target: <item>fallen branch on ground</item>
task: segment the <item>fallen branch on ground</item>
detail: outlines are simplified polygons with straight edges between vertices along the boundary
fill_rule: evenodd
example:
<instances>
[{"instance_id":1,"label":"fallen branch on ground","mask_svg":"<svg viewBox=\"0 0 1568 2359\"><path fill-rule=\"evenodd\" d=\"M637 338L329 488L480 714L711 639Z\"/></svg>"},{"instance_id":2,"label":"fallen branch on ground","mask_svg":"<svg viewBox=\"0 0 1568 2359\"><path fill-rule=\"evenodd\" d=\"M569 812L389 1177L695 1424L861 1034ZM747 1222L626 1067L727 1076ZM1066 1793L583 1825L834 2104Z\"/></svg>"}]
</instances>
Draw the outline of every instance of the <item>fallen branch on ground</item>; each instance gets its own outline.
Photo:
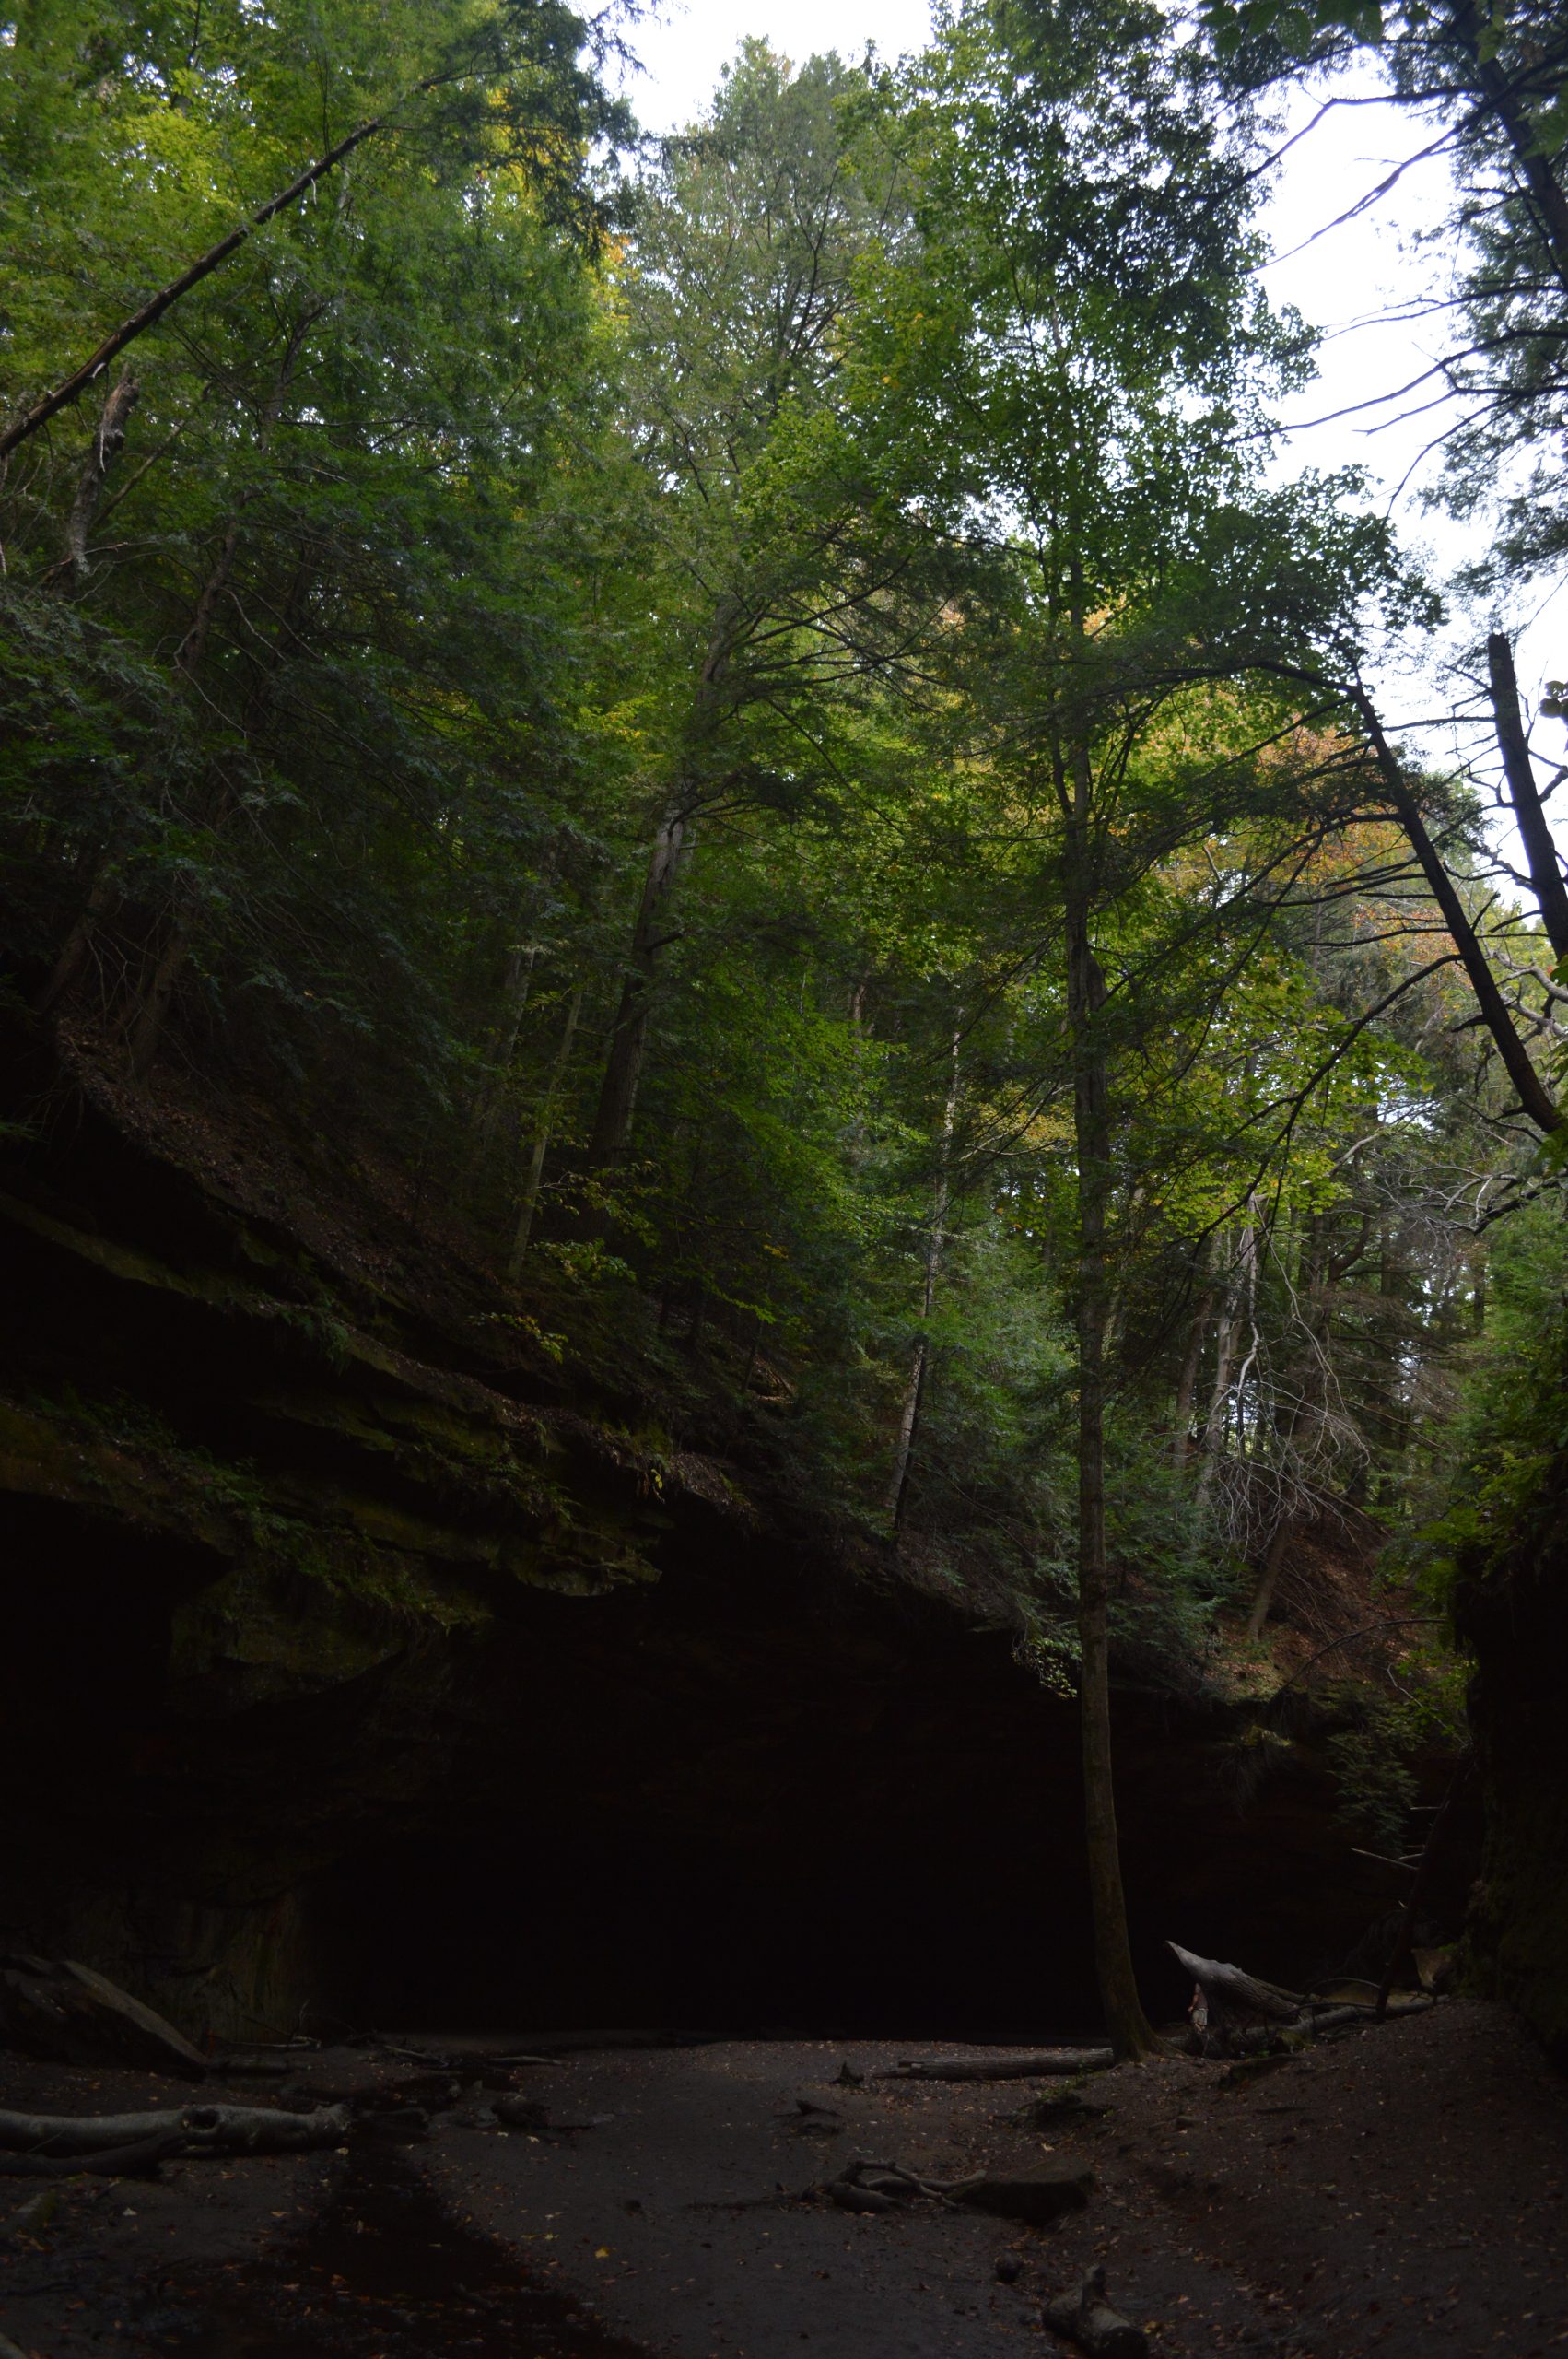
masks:
<instances>
[{"instance_id":1,"label":"fallen branch on ground","mask_svg":"<svg viewBox=\"0 0 1568 2359\"><path fill-rule=\"evenodd\" d=\"M181 2151L181 2141L177 2133L160 2133L153 2137L81 2154L57 2155L30 2152L0 2152L0 2177L55 2179L84 2174L118 2177L155 2177L162 2163L176 2157Z\"/></svg>"},{"instance_id":2,"label":"fallen branch on ground","mask_svg":"<svg viewBox=\"0 0 1568 2359\"><path fill-rule=\"evenodd\" d=\"M1199 1956L1171 1941L1167 1945L1196 1983L1194 1997L1188 2011L1199 2052L1211 2057L1240 2057L1258 2052L1287 2032L1312 2034L1379 2019L1376 2001L1315 2003L1311 1995L1290 1991L1249 1975L1232 1965ZM1404 2014L1422 2012L1434 2002L1417 1994L1389 2006L1387 2013Z\"/></svg>"},{"instance_id":3,"label":"fallen branch on ground","mask_svg":"<svg viewBox=\"0 0 1568 2359\"><path fill-rule=\"evenodd\" d=\"M192 2106L178 2110L80 2117L0 2112L0 2173L32 2176L16 2165L35 2161L99 2169L114 2159L166 2141L164 2156L304 2152L341 2143L349 2131L350 2117L346 2106L325 2107L305 2113L215 2104Z\"/></svg>"},{"instance_id":4,"label":"fallen branch on ground","mask_svg":"<svg viewBox=\"0 0 1568 2359\"><path fill-rule=\"evenodd\" d=\"M12 1952L0 1957L0 2043L45 2059L93 2063L115 2062L198 2081L208 2070L207 2061L174 2025L90 1967L73 1960L56 1961Z\"/></svg>"},{"instance_id":5,"label":"fallen branch on ground","mask_svg":"<svg viewBox=\"0 0 1568 2359\"><path fill-rule=\"evenodd\" d=\"M1116 2060L1110 2047L1067 2048L995 2057L969 2056L928 2060L903 2060L891 2070L874 2074L872 2078L932 2081L979 2082L1071 2075L1107 2069Z\"/></svg>"}]
</instances>

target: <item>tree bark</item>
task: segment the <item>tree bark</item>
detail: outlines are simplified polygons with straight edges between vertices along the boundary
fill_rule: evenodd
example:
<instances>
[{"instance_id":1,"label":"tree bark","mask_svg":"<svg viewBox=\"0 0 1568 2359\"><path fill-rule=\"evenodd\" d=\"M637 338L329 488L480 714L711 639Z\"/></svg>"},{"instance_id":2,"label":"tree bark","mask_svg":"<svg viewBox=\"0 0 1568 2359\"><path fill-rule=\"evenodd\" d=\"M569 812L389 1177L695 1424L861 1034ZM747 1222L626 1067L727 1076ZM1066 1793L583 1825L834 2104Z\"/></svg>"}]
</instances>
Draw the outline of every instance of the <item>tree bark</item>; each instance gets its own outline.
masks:
<instances>
[{"instance_id":1,"label":"tree bark","mask_svg":"<svg viewBox=\"0 0 1568 2359\"><path fill-rule=\"evenodd\" d=\"M1221 1419L1226 1414L1234 1357L1237 1309L1245 1256L1239 1254L1226 1279L1217 1328L1215 1367L1202 1438L1203 1457L1197 1485L1197 1496L1199 1505L1207 1499L1219 1453Z\"/></svg>"},{"instance_id":2,"label":"tree bark","mask_svg":"<svg viewBox=\"0 0 1568 2359\"><path fill-rule=\"evenodd\" d=\"M97 2116L54 2116L0 2111L0 2149L18 2150L53 2158L103 2154L115 2146L135 2147L162 2135L177 2139L180 2152L193 2154L285 2153L309 2151L341 2143L351 2125L345 2106L329 2106L306 2113L221 2104L198 2104L173 2110Z\"/></svg>"},{"instance_id":3,"label":"tree bark","mask_svg":"<svg viewBox=\"0 0 1568 2359\"><path fill-rule=\"evenodd\" d=\"M660 959L671 938L670 908L684 852L689 853L694 816L702 799L695 757L684 762L677 788L658 818L650 849L588 1152L591 1169L611 1168L623 1154L630 1136ZM720 600L694 698L687 750L699 746L714 729L720 706L720 688L732 651L740 618L735 603L726 595Z\"/></svg>"},{"instance_id":4,"label":"tree bark","mask_svg":"<svg viewBox=\"0 0 1568 2359\"><path fill-rule=\"evenodd\" d=\"M1293 1529L1293 1517L1282 1514L1270 1541L1245 1627L1245 1637L1251 1642L1258 1641L1267 1622L1279 1576Z\"/></svg>"},{"instance_id":5,"label":"tree bark","mask_svg":"<svg viewBox=\"0 0 1568 2359\"><path fill-rule=\"evenodd\" d=\"M951 1195L951 1153L959 1086L960 1034L955 1030L952 1040L950 1082L945 1102L940 1139L938 1167L924 1262L920 1331L916 1339L901 1414L887 1506L889 1530L895 1539L901 1527L907 1488L907 1480L923 1398L930 1355L929 1329L945 1243L945 1226Z\"/></svg>"},{"instance_id":6,"label":"tree bark","mask_svg":"<svg viewBox=\"0 0 1568 2359\"><path fill-rule=\"evenodd\" d=\"M1482 55L1482 18L1470 0L1464 0L1452 11L1452 30L1475 82L1502 127L1533 203L1541 234L1560 281L1568 291L1568 204L1547 156L1537 138L1536 128L1507 72L1494 60Z\"/></svg>"},{"instance_id":7,"label":"tree bark","mask_svg":"<svg viewBox=\"0 0 1568 2359\"><path fill-rule=\"evenodd\" d=\"M551 1138L555 1103L568 1064L586 988L579 985L569 1000L565 1025L541 1105L507 1271L508 1282L516 1285L527 1252L537 1205L544 1167Z\"/></svg>"},{"instance_id":8,"label":"tree bark","mask_svg":"<svg viewBox=\"0 0 1568 2359\"><path fill-rule=\"evenodd\" d=\"M1492 633L1487 640L1491 699L1508 791L1524 848L1530 877L1547 934L1558 961L1568 959L1568 887L1538 789L1522 719L1512 648L1506 634Z\"/></svg>"},{"instance_id":9,"label":"tree bark","mask_svg":"<svg viewBox=\"0 0 1568 2359\"><path fill-rule=\"evenodd\" d=\"M488 1073L476 1097L470 1119L478 1151L486 1153L493 1144L508 1096L507 1086L543 945L534 938L514 945L508 959L499 1010L490 1028L486 1055ZM536 876L518 914L518 923L534 933L556 872L565 834L564 828L551 838Z\"/></svg>"},{"instance_id":10,"label":"tree bark","mask_svg":"<svg viewBox=\"0 0 1568 2359\"><path fill-rule=\"evenodd\" d=\"M1542 1082L1515 1027L1456 886L1431 836L1365 690L1357 684L1351 691L1367 734L1387 795L1445 920L1476 997L1478 1007L1526 1114L1544 1134L1556 1131L1564 1120Z\"/></svg>"},{"instance_id":11,"label":"tree bark","mask_svg":"<svg viewBox=\"0 0 1568 2359\"><path fill-rule=\"evenodd\" d=\"M1173 1420L1171 1452L1173 1462L1178 1472L1186 1467L1190 1441L1190 1427L1199 1376L1215 1297L1213 1289L1206 1285L1199 1297L1191 1322L1188 1344L1177 1381Z\"/></svg>"},{"instance_id":12,"label":"tree bark","mask_svg":"<svg viewBox=\"0 0 1568 2359\"><path fill-rule=\"evenodd\" d=\"M594 1169L607 1169L621 1158L629 1139L645 1050L651 999L661 956L668 941L668 912L688 830L687 815L678 801L665 809L656 826L633 933L628 961L608 1050L597 1109L589 1144L589 1162Z\"/></svg>"},{"instance_id":13,"label":"tree bark","mask_svg":"<svg viewBox=\"0 0 1568 2359\"><path fill-rule=\"evenodd\" d=\"M1073 1063L1078 1214L1077 1329L1079 1368L1078 1623L1080 1645L1080 1708L1089 1879L1099 1989L1109 2038L1117 2057L1140 2058L1156 2045L1140 1998L1130 1954L1115 1803L1108 1657L1109 1579L1106 1536L1104 1425L1106 1398L1105 1349L1107 1307L1106 1216L1112 1181L1108 1064L1104 1031L1105 980L1091 944L1089 842L1093 783L1087 747L1073 746L1065 916L1068 959L1068 1008Z\"/></svg>"},{"instance_id":14,"label":"tree bark","mask_svg":"<svg viewBox=\"0 0 1568 2359\"><path fill-rule=\"evenodd\" d=\"M79 588L89 575L88 541L106 476L123 445L131 413L139 398L140 384L127 366L107 397L83 465L65 529L64 562L73 583Z\"/></svg>"},{"instance_id":15,"label":"tree bark","mask_svg":"<svg viewBox=\"0 0 1568 2359\"><path fill-rule=\"evenodd\" d=\"M1108 2068L1115 2060L1111 2048L1102 2046L1050 2048L1042 2050L901 2060L894 2069L874 2073L873 2078L941 2082L986 2082L1072 2075Z\"/></svg>"}]
</instances>

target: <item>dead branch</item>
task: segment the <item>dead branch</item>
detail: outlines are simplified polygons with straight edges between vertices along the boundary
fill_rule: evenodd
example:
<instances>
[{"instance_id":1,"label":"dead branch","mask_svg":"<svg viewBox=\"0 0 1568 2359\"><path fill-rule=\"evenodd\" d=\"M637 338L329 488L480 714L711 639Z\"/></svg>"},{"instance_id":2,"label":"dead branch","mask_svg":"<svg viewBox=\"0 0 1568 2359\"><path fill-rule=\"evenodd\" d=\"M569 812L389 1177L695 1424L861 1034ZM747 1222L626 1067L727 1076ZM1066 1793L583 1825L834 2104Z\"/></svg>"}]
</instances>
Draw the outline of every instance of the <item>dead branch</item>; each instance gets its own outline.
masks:
<instances>
[{"instance_id":1,"label":"dead branch","mask_svg":"<svg viewBox=\"0 0 1568 2359\"><path fill-rule=\"evenodd\" d=\"M927 2081L985 2082L1076 2074L1107 2069L1116 2060L1110 2047L1054 2049L993 2057L971 2056L928 2060L904 2060L889 2071L874 2074L872 2078Z\"/></svg>"},{"instance_id":2,"label":"dead branch","mask_svg":"<svg viewBox=\"0 0 1568 2359\"><path fill-rule=\"evenodd\" d=\"M0 2150L53 2162L74 2157L108 2155L115 2149L134 2150L154 2141L172 2141L170 2150L190 2154L221 2154L303 2152L341 2143L349 2131L350 2118L346 2106L320 2107L310 2114L211 2103L172 2110L91 2116L42 2115L0 2109Z\"/></svg>"}]
</instances>

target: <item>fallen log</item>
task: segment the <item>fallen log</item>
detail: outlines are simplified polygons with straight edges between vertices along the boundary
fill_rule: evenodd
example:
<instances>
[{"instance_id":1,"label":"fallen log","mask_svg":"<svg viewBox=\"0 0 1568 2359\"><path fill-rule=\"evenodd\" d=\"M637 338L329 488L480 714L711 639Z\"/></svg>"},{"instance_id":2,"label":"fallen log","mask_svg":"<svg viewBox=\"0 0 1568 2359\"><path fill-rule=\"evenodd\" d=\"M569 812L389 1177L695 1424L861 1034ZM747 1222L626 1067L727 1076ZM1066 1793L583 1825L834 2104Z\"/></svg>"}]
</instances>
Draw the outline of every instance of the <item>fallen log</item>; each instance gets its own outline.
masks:
<instances>
[{"instance_id":1,"label":"fallen log","mask_svg":"<svg viewBox=\"0 0 1568 2359\"><path fill-rule=\"evenodd\" d=\"M1398 2017L1425 2012L1436 2002L1429 1993L1410 1993L1391 2000L1380 2013L1375 2004L1346 2003L1312 2011L1307 2019L1307 2025L1315 2034L1353 2024L1368 2025L1388 2017Z\"/></svg>"},{"instance_id":2,"label":"fallen log","mask_svg":"<svg viewBox=\"0 0 1568 2359\"><path fill-rule=\"evenodd\" d=\"M53 1961L21 1954L0 1954L0 2044L51 2060L124 2064L186 2079L203 2079L208 2069L207 2060L171 2024L93 1969L74 1960Z\"/></svg>"},{"instance_id":3,"label":"fallen log","mask_svg":"<svg viewBox=\"0 0 1568 2359\"><path fill-rule=\"evenodd\" d=\"M1101 2265L1087 2271L1075 2295L1058 2298L1044 2306L1044 2320L1054 2331L1071 2341L1096 2359L1148 2359L1149 2344L1147 2335L1106 2302L1106 2271Z\"/></svg>"},{"instance_id":4,"label":"fallen log","mask_svg":"<svg viewBox=\"0 0 1568 2359\"><path fill-rule=\"evenodd\" d=\"M303 2152L341 2143L349 2131L350 2116L346 2106L322 2107L306 2114L212 2103L173 2110L83 2117L29 2114L0 2109L0 2151L49 2160L77 2156L101 2156L162 2138L178 2142L170 2150L193 2155Z\"/></svg>"},{"instance_id":5,"label":"fallen log","mask_svg":"<svg viewBox=\"0 0 1568 2359\"><path fill-rule=\"evenodd\" d=\"M926 2060L903 2060L893 2069L874 2074L872 2078L947 2082L980 2082L1072 2075L1108 2069L1116 2060L1110 2047L1052 2048L1012 2055L958 2057Z\"/></svg>"},{"instance_id":6,"label":"fallen log","mask_svg":"<svg viewBox=\"0 0 1568 2359\"><path fill-rule=\"evenodd\" d=\"M1171 1941L1167 1945L1195 1982L1194 1997L1188 2011L1199 2054L1233 2058L1259 2053L1284 2032L1308 2035L1381 2018L1376 1998L1316 2005L1311 1994L1295 1993L1259 1979L1229 1964L1199 1956ZM1416 2013L1433 2003L1430 1997L1416 1996L1387 2005L1384 2013Z\"/></svg>"},{"instance_id":7,"label":"fallen log","mask_svg":"<svg viewBox=\"0 0 1568 2359\"><path fill-rule=\"evenodd\" d=\"M53 2155L34 2152L0 2152L0 2177L54 2179L84 2174L110 2177L156 2177L161 2164L184 2151L179 2133L162 2133L139 2141L114 2145L100 2152Z\"/></svg>"},{"instance_id":8,"label":"fallen log","mask_svg":"<svg viewBox=\"0 0 1568 2359\"><path fill-rule=\"evenodd\" d=\"M895 2199L883 2191L862 2187L853 2180L842 2179L829 2182L825 2189L830 2199L839 2209L857 2213L884 2214L896 2209Z\"/></svg>"},{"instance_id":9,"label":"fallen log","mask_svg":"<svg viewBox=\"0 0 1568 2359\"><path fill-rule=\"evenodd\" d=\"M1172 1941L1168 1945L1181 1966L1193 1977L1198 1994L1194 2010L1201 2003L1205 2019L1197 2027L1249 2028L1266 2021L1285 2024L1298 2021L1306 2004L1305 1994L1289 1991L1253 1977L1229 1964L1199 1956Z\"/></svg>"}]
</instances>

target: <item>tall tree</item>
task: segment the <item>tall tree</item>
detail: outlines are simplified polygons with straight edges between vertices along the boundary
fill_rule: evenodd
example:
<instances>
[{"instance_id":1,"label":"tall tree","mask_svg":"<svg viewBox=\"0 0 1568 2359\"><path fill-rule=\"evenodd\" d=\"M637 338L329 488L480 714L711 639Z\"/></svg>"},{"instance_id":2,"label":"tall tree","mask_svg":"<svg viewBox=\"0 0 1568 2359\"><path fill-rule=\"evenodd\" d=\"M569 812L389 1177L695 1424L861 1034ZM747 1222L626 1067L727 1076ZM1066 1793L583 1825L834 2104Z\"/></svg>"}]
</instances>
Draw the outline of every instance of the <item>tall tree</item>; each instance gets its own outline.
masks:
<instances>
[{"instance_id":1,"label":"tall tree","mask_svg":"<svg viewBox=\"0 0 1568 2359\"><path fill-rule=\"evenodd\" d=\"M614 1164L629 1139L655 991L675 928L677 884L704 812L788 805L810 787L816 760L809 708L853 656L856 623L870 616L888 567L874 550L858 580L853 566L867 557L859 481L839 481L811 437L826 417L841 363L839 339L859 260L899 229L898 198L889 161L853 109L864 79L832 58L813 58L796 73L761 41L748 41L723 78L709 117L665 145L662 165L643 194L638 241L622 285L628 323L627 430L655 500L651 577L642 587L660 610L662 675L650 691L648 727L649 839L590 1144L594 1162Z\"/></svg>"}]
</instances>

